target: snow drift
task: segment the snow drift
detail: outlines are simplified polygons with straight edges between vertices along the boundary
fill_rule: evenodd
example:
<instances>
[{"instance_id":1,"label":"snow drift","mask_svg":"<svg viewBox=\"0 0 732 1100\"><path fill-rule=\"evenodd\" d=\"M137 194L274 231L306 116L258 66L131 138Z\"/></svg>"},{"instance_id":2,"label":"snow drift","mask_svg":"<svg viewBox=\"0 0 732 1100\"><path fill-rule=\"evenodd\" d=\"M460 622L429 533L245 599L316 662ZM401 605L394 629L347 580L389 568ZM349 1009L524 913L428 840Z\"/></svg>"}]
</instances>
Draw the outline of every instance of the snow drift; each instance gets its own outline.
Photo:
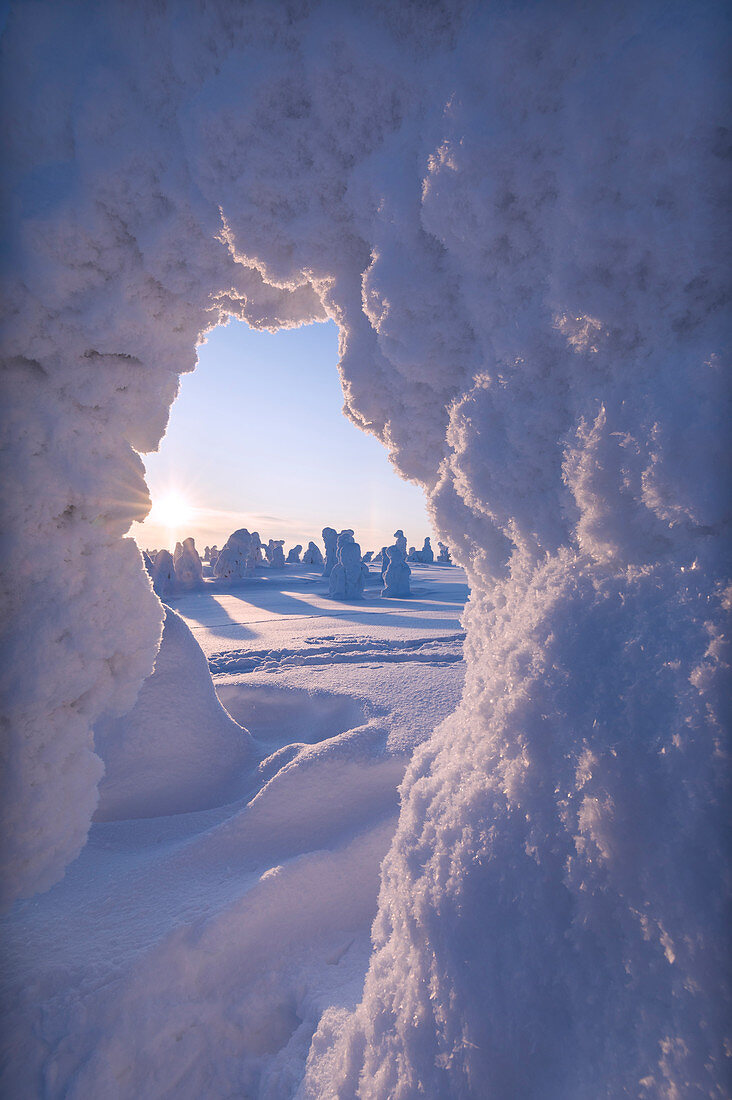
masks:
<instances>
[{"instance_id":1,"label":"snow drift","mask_svg":"<svg viewBox=\"0 0 732 1100\"><path fill-rule=\"evenodd\" d=\"M524 3L278 4L137 5L83 1L15 5L4 33L3 85L7 229L4 418L6 550L4 694L9 734L3 781L6 898L48 888L83 846L102 769L90 732L102 714L126 713L154 662L163 614L127 528L149 508L138 452L157 446L182 372L194 368L196 341L230 313L269 329L333 317L341 327L341 371L347 415L386 444L400 472L425 486L435 529L470 575L468 682L462 708L417 756L403 786L400 826L383 874L374 953L358 1011L326 1014L312 1046L301 1096L706 1096L723 1088L727 973L722 928L725 883L721 813L728 756L723 731L725 556L729 516L724 450L729 408L724 364L726 124L721 83L729 32L719 5Z\"/></svg>"},{"instance_id":2,"label":"snow drift","mask_svg":"<svg viewBox=\"0 0 732 1100\"><path fill-rule=\"evenodd\" d=\"M144 682L133 709L123 717L99 722L95 729L95 746L106 767L99 789L100 799L95 818L101 821L170 815L203 809L225 802L230 793L241 786L240 777L247 764L253 764L255 755L248 732L237 724L222 707L216 695L205 656L184 621L171 608L166 608L162 639L153 674Z\"/></svg>"}]
</instances>

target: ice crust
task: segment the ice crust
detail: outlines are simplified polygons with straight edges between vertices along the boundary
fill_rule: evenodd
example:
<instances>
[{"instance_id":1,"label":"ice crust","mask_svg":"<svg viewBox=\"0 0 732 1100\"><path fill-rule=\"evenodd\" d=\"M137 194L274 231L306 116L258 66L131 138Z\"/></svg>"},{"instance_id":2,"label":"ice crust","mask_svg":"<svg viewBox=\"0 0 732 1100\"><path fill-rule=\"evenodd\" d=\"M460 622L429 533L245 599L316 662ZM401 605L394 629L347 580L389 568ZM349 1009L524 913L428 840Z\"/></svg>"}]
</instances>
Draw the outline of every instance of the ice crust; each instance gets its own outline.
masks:
<instances>
[{"instance_id":1,"label":"ice crust","mask_svg":"<svg viewBox=\"0 0 732 1100\"><path fill-rule=\"evenodd\" d=\"M299 1097L668 1097L723 1092L728 970L724 943L727 647L724 634L729 494L725 450L730 398L723 357L726 333L726 102L721 90L730 29L718 3L508 4L213 3L184 6L39 2L12 6L3 40L5 187L3 436L5 547L3 694L8 732L2 790L5 900L29 895L56 882L84 844L103 768L90 732L102 717L128 713L155 660L164 616L128 527L150 507L139 453L158 446L181 373L195 367L197 342L230 314L267 329L332 318L339 324L345 413L387 445L396 468L425 488L435 530L469 574L468 679L462 708L415 758L403 786L400 825L383 873L373 957L357 1011L326 1014L314 1039ZM250 541L221 550L215 575L246 576L257 554Z\"/></svg>"}]
</instances>

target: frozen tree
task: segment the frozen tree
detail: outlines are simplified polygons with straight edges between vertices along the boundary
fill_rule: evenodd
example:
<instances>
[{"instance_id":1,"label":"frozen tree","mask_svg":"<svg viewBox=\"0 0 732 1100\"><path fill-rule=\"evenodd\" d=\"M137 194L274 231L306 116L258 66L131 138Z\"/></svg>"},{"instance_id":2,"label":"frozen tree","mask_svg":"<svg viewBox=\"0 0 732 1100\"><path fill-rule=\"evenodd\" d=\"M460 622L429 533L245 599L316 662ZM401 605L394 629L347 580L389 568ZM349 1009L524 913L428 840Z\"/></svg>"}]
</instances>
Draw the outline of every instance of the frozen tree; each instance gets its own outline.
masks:
<instances>
[{"instance_id":1,"label":"frozen tree","mask_svg":"<svg viewBox=\"0 0 732 1100\"><path fill-rule=\"evenodd\" d=\"M335 529L326 526L322 531L322 536L325 547L325 558L323 570L323 576L329 577L337 561L337 544L338 534Z\"/></svg>"},{"instance_id":2,"label":"frozen tree","mask_svg":"<svg viewBox=\"0 0 732 1100\"><path fill-rule=\"evenodd\" d=\"M362 558L363 563L368 564L372 561L373 557L373 551L369 551L364 554L363 559Z\"/></svg>"},{"instance_id":3,"label":"frozen tree","mask_svg":"<svg viewBox=\"0 0 732 1100\"><path fill-rule=\"evenodd\" d=\"M405 597L411 594L409 579L411 571L406 561L404 550L400 545L396 545L386 548L385 554L387 561L386 569L383 575L382 597Z\"/></svg>"},{"instance_id":4,"label":"frozen tree","mask_svg":"<svg viewBox=\"0 0 732 1100\"><path fill-rule=\"evenodd\" d=\"M283 550L284 540L272 540L271 538L264 548L267 561L271 569L283 569L285 565L285 559Z\"/></svg>"},{"instance_id":5,"label":"frozen tree","mask_svg":"<svg viewBox=\"0 0 732 1100\"><path fill-rule=\"evenodd\" d=\"M438 542L439 552L438 559L438 563L443 564L452 564L452 560L450 554L449 547L445 544L441 542Z\"/></svg>"},{"instance_id":6,"label":"frozen tree","mask_svg":"<svg viewBox=\"0 0 732 1100\"><path fill-rule=\"evenodd\" d=\"M330 576L329 595L336 598L354 600L363 598L364 574L362 567L360 544L355 542L352 531L346 530L339 535L337 541L337 559Z\"/></svg>"},{"instance_id":7,"label":"frozen tree","mask_svg":"<svg viewBox=\"0 0 732 1100\"><path fill-rule=\"evenodd\" d=\"M177 544L174 556L175 579L177 584L183 587L193 587L201 583L203 579L203 573L201 560L196 550L194 539L190 537L184 540L182 544Z\"/></svg>"},{"instance_id":8,"label":"frozen tree","mask_svg":"<svg viewBox=\"0 0 732 1100\"><path fill-rule=\"evenodd\" d=\"M322 553L318 546L313 541L309 541L308 546L302 557L302 563L317 566L323 566L324 562Z\"/></svg>"},{"instance_id":9,"label":"frozen tree","mask_svg":"<svg viewBox=\"0 0 732 1100\"><path fill-rule=\"evenodd\" d=\"M406 537L401 529L398 529L394 534L395 544L402 552L406 559L407 551L407 541Z\"/></svg>"},{"instance_id":10,"label":"frozen tree","mask_svg":"<svg viewBox=\"0 0 732 1100\"><path fill-rule=\"evenodd\" d=\"M293 564L301 564L300 556L302 549L302 544L297 544L296 546L290 549L287 555L286 563Z\"/></svg>"},{"instance_id":11,"label":"frozen tree","mask_svg":"<svg viewBox=\"0 0 732 1100\"><path fill-rule=\"evenodd\" d=\"M153 562L152 575L153 587L158 596L163 597L170 595L175 587L175 566L173 557L168 550L162 549L157 554Z\"/></svg>"},{"instance_id":12,"label":"frozen tree","mask_svg":"<svg viewBox=\"0 0 732 1100\"><path fill-rule=\"evenodd\" d=\"M253 570L253 543L252 536L247 529L239 529L230 536L225 545L218 554L213 565L214 577L222 579L239 579L250 575Z\"/></svg>"},{"instance_id":13,"label":"frozen tree","mask_svg":"<svg viewBox=\"0 0 732 1100\"><path fill-rule=\"evenodd\" d=\"M424 543L422 550L420 552L419 560L425 564L432 564L434 561L434 553L431 546L430 537L426 537Z\"/></svg>"},{"instance_id":14,"label":"frozen tree","mask_svg":"<svg viewBox=\"0 0 732 1100\"><path fill-rule=\"evenodd\" d=\"M210 548L208 558L212 569L215 564L218 557L219 551L216 545Z\"/></svg>"},{"instance_id":15,"label":"frozen tree","mask_svg":"<svg viewBox=\"0 0 732 1100\"><path fill-rule=\"evenodd\" d=\"M259 533L255 531L252 531L247 562L248 570L250 573L261 566L264 562L264 558L263 549ZM281 545L285 544L283 539Z\"/></svg>"},{"instance_id":16,"label":"frozen tree","mask_svg":"<svg viewBox=\"0 0 732 1100\"><path fill-rule=\"evenodd\" d=\"M416 562L421 560L420 554L415 547L410 547L406 559L407 561Z\"/></svg>"}]
</instances>

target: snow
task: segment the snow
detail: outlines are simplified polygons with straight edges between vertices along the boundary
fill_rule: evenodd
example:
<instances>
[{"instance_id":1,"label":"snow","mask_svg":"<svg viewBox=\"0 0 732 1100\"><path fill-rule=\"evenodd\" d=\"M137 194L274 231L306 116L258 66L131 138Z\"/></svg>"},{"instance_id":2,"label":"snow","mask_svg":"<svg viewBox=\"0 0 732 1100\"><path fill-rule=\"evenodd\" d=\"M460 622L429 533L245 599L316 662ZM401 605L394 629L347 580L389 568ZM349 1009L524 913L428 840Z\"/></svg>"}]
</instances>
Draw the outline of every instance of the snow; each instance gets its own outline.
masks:
<instances>
[{"instance_id":1,"label":"snow","mask_svg":"<svg viewBox=\"0 0 732 1100\"><path fill-rule=\"evenodd\" d=\"M728 15L721 5L647 0L606 4L337 3L161 5L40 0L12 4L3 38L3 394L4 638L3 893L28 967L42 967L70 929L116 928L120 944L95 953L81 937L42 979L18 963L18 1048L26 1094L87 1095L175 1093L379 1097L515 1095L546 1098L715 1096L723 1093L730 1008L725 930L729 567L727 137ZM156 660L164 612L128 530L150 507L140 454L158 446L179 381L208 330L231 315L271 330L331 318L339 324L345 414L384 443L399 473L424 487L435 531L469 580L464 697L409 763L392 847L395 777L388 756L366 767L356 815L379 806L371 834L354 829L346 795L332 847L287 862L286 837L273 833L278 863L243 901L226 867L243 868L252 848L222 839L221 858L187 867L180 921L171 932L163 827L92 825L103 768L92 731L130 711ZM303 839L323 836L339 784L352 783L371 741L347 735L324 754L333 783L311 786L322 750L309 745L275 774L256 811L269 829L304 799ZM344 980L300 999L263 946L278 901L293 960L321 948L345 960ZM115 1009L110 991L139 927L129 909L139 904L162 938L159 957L143 959ZM262 553L245 530L213 566L217 578L247 585ZM338 954L375 913L374 951L361 987L366 944L354 939L358 963ZM196 924L205 908L231 888L235 896L211 926ZM106 828L120 866L104 870ZM147 827L156 839L142 857L134 845ZM254 929L248 949L237 955L240 928ZM386 848L378 904L371 892ZM83 1051L73 1038L97 1029ZM209 1058L208 1034L225 1045Z\"/></svg>"},{"instance_id":2,"label":"snow","mask_svg":"<svg viewBox=\"0 0 732 1100\"><path fill-rule=\"evenodd\" d=\"M308 565L323 566L324 562L322 552L318 546L313 541L309 541L307 549L302 556L302 565Z\"/></svg>"},{"instance_id":3,"label":"snow","mask_svg":"<svg viewBox=\"0 0 732 1100\"><path fill-rule=\"evenodd\" d=\"M338 535L336 550L336 562L330 574L329 583L329 595L335 598L351 600L358 600L362 598L364 589L364 581L369 575L368 566L363 565L360 545L355 542L352 531L347 530Z\"/></svg>"},{"instance_id":4,"label":"snow","mask_svg":"<svg viewBox=\"0 0 732 1100\"><path fill-rule=\"evenodd\" d=\"M267 562L270 568L275 569L284 569L286 563L283 550L284 540L274 540L270 539L264 549Z\"/></svg>"},{"instance_id":5,"label":"snow","mask_svg":"<svg viewBox=\"0 0 732 1100\"><path fill-rule=\"evenodd\" d=\"M323 575L329 577L337 561L337 545L338 533L332 527L325 527L322 531L322 537L325 547L325 559L323 569Z\"/></svg>"},{"instance_id":6,"label":"snow","mask_svg":"<svg viewBox=\"0 0 732 1100\"><path fill-rule=\"evenodd\" d=\"M184 813L227 802L226 794L235 788L238 775L252 759L253 752L247 732L238 727L218 702L204 655L182 618L167 608L161 644L152 676L145 682L131 711L121 718L99 722L95 729L95 746L106 768L99 789L99 801L94 820L105 821L164 816Z\"/></svg>"},{"instance_id":7,"label":"snow","mask_svg":"<svg viewBox=\"0 0 732 1100\"><path fill-rule=\"evenodd\" d=\"M386 597L404 597L410 595L410 583L409 579L411 572L410 566L407 564L404 550L398 537L395 545L385 548L383 552L386 559L386 566L383 573L383 584L382 595Z\"/></svg>"},{"instance_id":8,"label":"snow","mask_svg":"<svg viewBox=\"0 0 732 1100\"><path fill-rule=\"evenodd\" d=\"M106 762L100 802L88 843L61 883L43 896L17 906L4 923L4 1094L34 1096L38 1080L48 1080L50 1094L152 1096L288 1095L302 1078L310 1040L324 1007L356 1005L368 962L370 926L376 912L380 865L396 828L399 785L411 752L459 702L464 674L460 617L467 592L464 574L455 570L422 578L410 604L382 603L373 583L357 606L332 600L318 569L299 568L228 584L218 581L172 599L155 672L146 682L130 716L97 727L97 745ZM215 676L216 699L202 649Z\"/></svg>"},{"instance_id":9,"label":"snow","mask_svg":"<svg viewBox=\"0 0 732 1100\"><path fill-rule=\"evenodd\" d=\"M184 540L182 544L177 544L174 556L175 580L177 585L185 587L192 587L201 584L203 577L202 563L195 546L194 538L189 537Z\"/></svg>"}]
</instances>

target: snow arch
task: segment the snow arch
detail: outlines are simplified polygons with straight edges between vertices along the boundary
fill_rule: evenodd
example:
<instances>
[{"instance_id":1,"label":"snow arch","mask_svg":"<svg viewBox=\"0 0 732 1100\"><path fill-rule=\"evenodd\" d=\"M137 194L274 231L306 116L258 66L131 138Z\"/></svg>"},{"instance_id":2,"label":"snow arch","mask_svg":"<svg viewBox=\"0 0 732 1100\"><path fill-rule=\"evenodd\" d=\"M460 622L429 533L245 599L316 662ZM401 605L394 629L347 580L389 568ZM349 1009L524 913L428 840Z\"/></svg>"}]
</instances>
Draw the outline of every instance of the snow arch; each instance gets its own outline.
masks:
<instances>
[{"instance_id":1,"label":"snow arch","mask_svg":"<svg viewBox=\"0 0 732 1100\"><path fill-rule=\"evenodd\" d=\"M387 444L401 473L425 486L436 529L470 573L469 678L462 709L415 759L404 786L400 828L385 866L373 958L360 1008L348 1019L325 1018L312 1046L306 1095L441 1096L494 1096L679 1095L688 1083L709 1094L722 1077L722 819L723 543L725 536L722 216L726 130L721 116L722 18L716 5L428 4L232 3L35 2L13 8L4 37L8 209L12 216L5 271L5 513L13 522L6 549L5 621L14 624L4 674L8 737L3 779L7 898L49 887L84 844L100 771L90 732L98 718L129 709L154 658L163 616L127 529L149 504L137 453L157 445L182 371L194 368L196 339L228 312L272 329L330 316L341 326L341 369L348 415Z\"/></svg>"}]
</instances>

